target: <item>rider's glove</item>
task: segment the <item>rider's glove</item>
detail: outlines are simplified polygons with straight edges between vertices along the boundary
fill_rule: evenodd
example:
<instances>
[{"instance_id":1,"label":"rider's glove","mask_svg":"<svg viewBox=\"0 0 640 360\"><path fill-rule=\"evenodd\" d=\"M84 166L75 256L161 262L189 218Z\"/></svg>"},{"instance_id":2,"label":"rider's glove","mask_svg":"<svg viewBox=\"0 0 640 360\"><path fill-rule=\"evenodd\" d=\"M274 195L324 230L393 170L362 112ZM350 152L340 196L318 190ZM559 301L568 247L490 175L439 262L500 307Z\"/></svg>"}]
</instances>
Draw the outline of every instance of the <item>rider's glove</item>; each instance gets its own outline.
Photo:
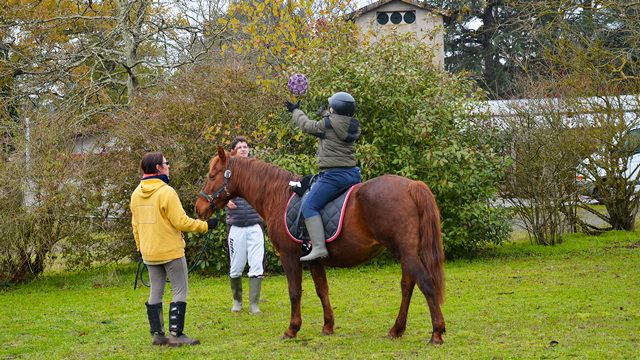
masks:
<instances>
[{"instance_id":1,"label":"rider's glove","mask_svg":"<svg viewBox=\"0 0 640 360\"><path fill-rule=\"evenodd\" d=\"M295 109L299 109L300 104L300 100L299 99L297 103L292 103L291 101L287 100L286 100L284 104L288 111L292 113Z\"/></svg>"},{"instance_id":2,"label":"rider's glove","mask_svg":"<svg viewBox=\"0 0 640 360\"><path fill-rule=\"evenodd\" d=\"M208 229L210 230L216 228L218 224L218 218L216 217L212 217L206 221L208 225Z\"/></svg>"},{"instance_id":3,"label":"rider's glove","mask_svg":"<svg viewBox=\"0 0 640 360\"><path fill-rule=\"evenodd\" d=\"M325 107L324 103L321 103L321 105L318 110L317 115L322 116L322 114L326 111L327 111L326 107Z\"/></svg>"}]
</instances>

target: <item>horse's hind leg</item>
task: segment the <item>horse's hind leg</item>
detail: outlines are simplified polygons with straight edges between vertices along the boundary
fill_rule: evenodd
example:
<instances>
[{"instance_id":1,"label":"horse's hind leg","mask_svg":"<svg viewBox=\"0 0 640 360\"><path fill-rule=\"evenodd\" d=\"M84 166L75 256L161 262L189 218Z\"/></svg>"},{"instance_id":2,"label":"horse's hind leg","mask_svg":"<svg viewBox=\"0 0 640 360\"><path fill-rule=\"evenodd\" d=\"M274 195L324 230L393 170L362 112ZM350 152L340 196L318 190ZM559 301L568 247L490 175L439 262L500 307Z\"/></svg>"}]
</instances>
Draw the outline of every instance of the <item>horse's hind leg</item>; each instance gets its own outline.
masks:
<instances>
[{"instance_id":1,"label":"horse's hind leg","mask_svg":"<svg viewBox=\"0 0 640 360\"><path fill-rule=\"evenodd\" d=\"M315 286L317 295L320 298L324 314L324 323L322 331L322 335L330 335L334 333L334 313L331 306L329 298L328 284L327 282L325 266L317 263L316 263L309 266Z\"/></svg>"},{"instance_id":2,"label":"horse's hind leg","mask_svg":"<svg viewBox=\"0 0 640 360\"><path fill-rule=\"evenodd\" d=\"M401 262L403 274L403 282L405 276L410 277L418 286L426 298L429 308L432 322L433 330L430 343L437 344L443 344L442 334L445 332L445 321L435 294L429 273L420 260L417 255L412 255L401 259Z\"/></svg>"},{"instance_id":3,"label":"horse's hind leg","mask_svg":"<svg viewBox=\"0 0 640 360\"><path fill-rule=\"evenodd\" d=\"M408 311L412 295L415 285L415 283L411 277L407 275L403 268L403 271L401 283L402 299L398 316L394 325L390 330L387 336L389 338L396 338L400 337L404 334L406 327Z\"/></svg>"}]
</instances>

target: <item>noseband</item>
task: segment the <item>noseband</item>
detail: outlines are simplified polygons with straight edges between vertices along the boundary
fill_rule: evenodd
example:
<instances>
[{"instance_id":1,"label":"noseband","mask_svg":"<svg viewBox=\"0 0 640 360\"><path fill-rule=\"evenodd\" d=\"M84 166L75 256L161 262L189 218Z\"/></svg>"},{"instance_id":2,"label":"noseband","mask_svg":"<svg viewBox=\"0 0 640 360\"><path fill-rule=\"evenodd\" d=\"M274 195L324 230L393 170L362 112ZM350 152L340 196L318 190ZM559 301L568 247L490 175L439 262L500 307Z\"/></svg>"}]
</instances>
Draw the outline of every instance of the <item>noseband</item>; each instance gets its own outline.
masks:
<instances>
[{"instance_id":1,"label":"noseband","mask_svg":"<svg viewBox=\"0 0 640 360\"><path fill-rule=\"evenodd\" d=\"M200 195L204 196L209 202L211 207L217 210L217 206L215 206L214 201L215 198L219 197L220 193L224 190L227 197L227 200L230 196L227 186L231 173L230 169L233 158L233 156L232 155L228 164L228 167L224 174L225 179L224 184L222 187L217 190L214 194L210 195L208 195L202 191L200 191Z\"/></svg>"}]
</instances>

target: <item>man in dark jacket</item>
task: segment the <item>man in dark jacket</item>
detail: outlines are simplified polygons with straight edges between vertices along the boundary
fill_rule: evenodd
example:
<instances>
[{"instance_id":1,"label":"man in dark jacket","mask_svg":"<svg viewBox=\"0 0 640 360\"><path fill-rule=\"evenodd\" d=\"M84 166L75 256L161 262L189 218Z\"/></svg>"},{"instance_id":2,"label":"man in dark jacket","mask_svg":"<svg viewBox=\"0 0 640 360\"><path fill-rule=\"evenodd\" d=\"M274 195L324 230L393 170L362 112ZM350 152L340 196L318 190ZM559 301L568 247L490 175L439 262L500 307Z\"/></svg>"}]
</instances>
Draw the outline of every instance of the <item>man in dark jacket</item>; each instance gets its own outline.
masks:
<instances>
[{"instance_id":1,"label":"man in dark jacket","mask_svg":"<svg viewBox=\"0 0 640 360\"><path fill-rule=\"evenodd\" d=\"M238 312L242 310L242 274L248 260L250 285L249 297L250 303L249 314L257 314L261 312L258 306L262 283L265 273L265 243L261 217L244 198L237 197L228 202L227 208L228 244L230 267L229 275L234 304L231 312ZM236 137L231 144L231 150L238 150L235 156L250 157L248 142L244 137Z\"/></svg>"},{"instance_id":2,"label":"man in dark jacket","mask_svg":"<svg viewBox=\"0 0 640 360\"><path fill-rule=\"evenodd\" d=\"M353 117L356 107L355 100L349 93L339 92L329 98L329 112L322 105L317 114L324 118L319 121L311 121L299 107L300 101L293 103L287 100L284 104L292 114L292 118L303 132L318 137L319 145L316 153L320 171L318 179L303 202L302 211L312 245L312 250L307 256L301 257L301 261L309 261L328 256L323 222L318 210L326 205L332 195L344 187L354 185L361 182L360 168L356 166L355 142L361 131L360 121Z\"/></svg>"}]
</instances>

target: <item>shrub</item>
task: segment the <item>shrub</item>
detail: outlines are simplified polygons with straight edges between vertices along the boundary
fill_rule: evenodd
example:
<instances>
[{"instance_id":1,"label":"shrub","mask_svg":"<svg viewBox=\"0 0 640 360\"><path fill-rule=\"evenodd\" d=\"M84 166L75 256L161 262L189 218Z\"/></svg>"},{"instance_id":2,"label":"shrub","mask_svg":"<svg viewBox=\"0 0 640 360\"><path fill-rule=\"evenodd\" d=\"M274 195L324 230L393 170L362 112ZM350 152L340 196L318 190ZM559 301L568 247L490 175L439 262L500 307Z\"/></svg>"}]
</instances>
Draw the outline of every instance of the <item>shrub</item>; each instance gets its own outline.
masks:
<instances>
[{"instance_id":1,"label":"shrub","mask_svg":"<svg viewBox=\"0 0 640 360\"><path fill-rule=\"evenodd\" d=\"M117 261L127 253L121 251L123 245L117 236L110 236L117 228L109 215L108 187L106 174L112 174L109 170L113 159L99 150L103 139L94 138L82 152L76 149L80 128L68 124L64 114L48 114L44 111L39 114L32 113L21 118L20 125L13 133L12 146L3 150L4 163L0 170L0 236L3 240L0 244L0 284L14 283L30 279L42 272L51 258L64 257L67 269L82 268L96 262Z\"/></svg>"}]
</instances>

